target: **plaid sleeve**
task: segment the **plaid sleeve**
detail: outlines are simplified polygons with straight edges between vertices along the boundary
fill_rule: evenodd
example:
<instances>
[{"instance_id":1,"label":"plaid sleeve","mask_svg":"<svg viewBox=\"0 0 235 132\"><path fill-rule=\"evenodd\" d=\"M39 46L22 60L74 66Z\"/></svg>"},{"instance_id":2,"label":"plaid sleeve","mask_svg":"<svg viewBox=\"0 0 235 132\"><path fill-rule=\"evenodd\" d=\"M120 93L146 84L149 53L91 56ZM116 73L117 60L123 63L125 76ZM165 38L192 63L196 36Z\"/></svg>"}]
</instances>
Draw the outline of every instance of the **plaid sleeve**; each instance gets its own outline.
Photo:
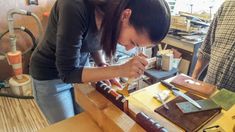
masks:
<instances>
[{"instance_id":1,"label":"plaid sleeve","mask_svg":"<svg viewBox=\"0 0 235 132\"><path fill-rule=\"evenodd\" d=\"M199 52L198 56L203 58L207 60L210 60L211 48L214 42L215 37L215 33L217 25L217 22L222 10L223 6L223 4L217 12L212 22L211 23L208 31L204 41L201 46L199 50Z\"/></svg>"}]
</instances>

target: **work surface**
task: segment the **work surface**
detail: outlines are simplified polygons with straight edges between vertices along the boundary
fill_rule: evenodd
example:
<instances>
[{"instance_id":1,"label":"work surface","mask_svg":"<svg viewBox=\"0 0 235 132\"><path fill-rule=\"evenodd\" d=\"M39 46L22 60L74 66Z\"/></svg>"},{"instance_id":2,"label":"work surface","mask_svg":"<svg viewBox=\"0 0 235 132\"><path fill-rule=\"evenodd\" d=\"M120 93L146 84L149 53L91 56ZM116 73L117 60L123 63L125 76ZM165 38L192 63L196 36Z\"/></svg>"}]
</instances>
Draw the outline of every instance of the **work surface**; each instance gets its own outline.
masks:
<instances>
[{"instance_id":1,"label":"work surface","mask_svg":"<svg viewBox=\"0 0 235 132\"><path fill-rule=\"evenodd\" d=\"M48 126L48 124L46 120L34 101L33 99L17 99L4 97L0 97L0 132L34 132L40 129Z\"/></svg>"},{"instance_id":2,"label":"work surface","mask_svg":"<svg viewBox=\"0 0 235 132\"><path fill-rule=\"evenodd\" d=\"M84 109L90 116L99 127L104 131L143 131L143 129L133 120L137 113L141 112L145 113L167 129L169 132L173 132L184 131L179 127L174 124L165 118L153 111L157 108L162 104L153 98L154 94L162 90L167 89L159 83L155 84L147 87L132 93L128 98L129 102L129 111L127 114L123 112L115 106L109 101L93 87L87 84L75 85L75 92L76 100ZM235 122L232 118L235 114L235 105L228 111L224 111L224 110L200 130L201 132L205 128L213 126L218 125L223 128L227 132L232 132ZM169 99L166 101L169 101L175 98L175 96L171 94ZM172 78L167 81L169 81L174 78Z\"/></svg>"},{"instance_id":3,"label":"work surface","mask_svg":"<svg viewBox=\"0 0 235 132\"><path fill-rule=\"evenodd\" d=\"M161 104L161 103L157 101L157 100L153 98L154 94L155 93L156 93L160 90L164 90L167 88L164 88L160 83L156 83L158 84L155 84L140 90L131 94L129 98L128 98L130 103L142 108L143 109L148 109L151 111L155 111L153 110L162 105ZM235 124L235 119L231 119L233 118L231 117L235 115L235 106L233 106L230 110L226 111L222 110L222 112L213 119L205 126L202 128L206 128L212 126L218 125L223 128L226 132L231 132L233 131L233 127ZM171 97L166 101L169 101L175 98L176 97L171 94Z\"/></svg>"},{"instance_id":4,"label":"work surface","mask_svg":"<svg viewBox=\"0 0 235 132\"><path fill-rule=\"evenodd\" d=\"M144 112L145 113L167 129L170 132L174 132L183 131L182 129L175 125L171 122L160 115L154 112L154 109L158 108L162 104L153 98L154 94L158 92L165 89L160 83L158 83L137 91L133 93L128 97L129 103L129 111L127 114L123 112L115 106L101 94L95 90L95 88L87 84L75 84L75 91L76 101L83 107L85 112L74 117L58 123L51 126L39 132L47 132L52 131L65 132L70 131L68 132L85 131L91 131L95 132L104 131L112 132L127 131L140 132L144 131L142 127L133 120L135 115L140 112ZM213 126L218 125L223 128L227 132L232 132L235 122L232 118L235 114L235 105L228 111L223 111L212 120L205 126L202 128L205 128ZM175 98L172 94L167 101L169 101Z\"/></svg>"}]
</instances>

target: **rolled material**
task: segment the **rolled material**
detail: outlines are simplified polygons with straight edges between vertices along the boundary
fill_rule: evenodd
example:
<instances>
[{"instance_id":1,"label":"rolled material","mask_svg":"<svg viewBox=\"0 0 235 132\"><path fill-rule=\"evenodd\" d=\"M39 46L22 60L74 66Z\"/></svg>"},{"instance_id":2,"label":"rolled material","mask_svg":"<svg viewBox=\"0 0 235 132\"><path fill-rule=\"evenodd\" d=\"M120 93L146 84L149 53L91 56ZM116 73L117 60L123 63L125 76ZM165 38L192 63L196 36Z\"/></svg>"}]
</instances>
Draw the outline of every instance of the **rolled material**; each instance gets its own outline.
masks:
<instances>
[{"instance_id":1,"label":"rolled material","mask_svg":"<svg viewBox=\"0 0 235 132\"><path fill-rule=\"evenodd\" d=\"M167 71L168 71L172 70L173 66L173 54L165 54L167 55L162 55L162 70Z\"/></svg>"}]
</instances>

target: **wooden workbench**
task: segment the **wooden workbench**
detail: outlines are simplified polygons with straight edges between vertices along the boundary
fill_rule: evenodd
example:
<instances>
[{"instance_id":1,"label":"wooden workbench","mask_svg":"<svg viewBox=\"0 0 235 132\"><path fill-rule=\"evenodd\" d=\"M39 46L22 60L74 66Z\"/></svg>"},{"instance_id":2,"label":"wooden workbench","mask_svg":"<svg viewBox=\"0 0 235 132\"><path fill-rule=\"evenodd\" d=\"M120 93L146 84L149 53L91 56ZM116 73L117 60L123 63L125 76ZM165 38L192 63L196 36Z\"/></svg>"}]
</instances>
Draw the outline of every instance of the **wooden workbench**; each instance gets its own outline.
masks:
<instances>
[{"instance_id":1,"label":"wooden workbench","mask_svg":"<svg viewBox=\"0 0 235 132\"><path fill-rule=\"evenodd\" d=\"M145 113L152 118L157 121L160 125L164 126L167 130L172 131L182 131L182 129L176 126L163 117L147 108L143 107L139 102L131 98L130 97L131 103L129 103L129 112L125 113L118 108L107 99L101 94L97 91L95 89L93 86L86 84L78 84L76 85L75 86L75 92L76 100L84 110L85 111L89 114L99 127L104 131L112 132L115 131L119 132L122 131L137 131L141 132L144 131L142 127L134 121L135 116L140 112L144 112Z\"/></svg>"},{"instance_id":2,"label":"wooden workbench","mask_svg":"<svg viewBox=\"0 0 235 132\"><path fill-rule=\"evenodd\" d=\"M101 94L95 90L95 88L90 85L86 84L75 84L75 92L76 100L83 108L85 112L74 117L58 123L40 131L41 132L50 132L48 131L66 132L87 131L98 132L103 131L112 132L129 131L140 132L144 131L142 127L134 121L134 117L137 113L142 112L146 113L149 116L163 126L170 132L180 132L185 130L183 130L171 122L153 111L162 104L153 98L154 94L160 90L166 89L159 83L155 84L130 94L128 98L129 102L129 112L125 113L123 112L115 106ZM204 128L212 126L217 125L221 126L226 132L232 132L235 122L232 118L235 114L235 105L228 111L224 111L224 110L206 125ZM169 101L175 98L173 95L170 95Z\"/></svg>"}]
</instances>

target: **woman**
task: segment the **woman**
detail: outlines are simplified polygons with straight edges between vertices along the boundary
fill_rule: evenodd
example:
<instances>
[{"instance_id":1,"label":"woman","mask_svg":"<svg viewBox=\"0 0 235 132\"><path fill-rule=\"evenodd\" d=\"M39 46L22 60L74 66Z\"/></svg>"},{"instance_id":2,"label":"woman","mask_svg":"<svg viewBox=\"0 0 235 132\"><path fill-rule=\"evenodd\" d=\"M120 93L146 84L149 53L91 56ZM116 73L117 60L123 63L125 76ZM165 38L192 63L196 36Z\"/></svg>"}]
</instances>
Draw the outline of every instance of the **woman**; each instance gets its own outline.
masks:
<instances>
[{"instance_id":1,"label":"woman","mask_svg":"<svg viewBox=\"0 0 235 132\"><path fill-rule=\"evenodd\" d=\"M30 70L33 78L35 99L50 123L53 123L72 116L77 113L73 96L73 91L71 83L92 82L120 77L136 78L143 74L147 62L143 56L136 56L125 64L116 66L101 67L106 64L104 60L101 56L101 49L108 57L112 57L116 50L117 42L124 46L128 50L137 47L149 46L160 41L164 38L168 31L170 23L170 12L166 2L163 0L57 0L51 11L48 26L43 40L34 52L32 57ZM91 68L85 67L88 63L89 54L94 58L95 62L99 67L95 67Z\"/></svg>"}]
</instances>

